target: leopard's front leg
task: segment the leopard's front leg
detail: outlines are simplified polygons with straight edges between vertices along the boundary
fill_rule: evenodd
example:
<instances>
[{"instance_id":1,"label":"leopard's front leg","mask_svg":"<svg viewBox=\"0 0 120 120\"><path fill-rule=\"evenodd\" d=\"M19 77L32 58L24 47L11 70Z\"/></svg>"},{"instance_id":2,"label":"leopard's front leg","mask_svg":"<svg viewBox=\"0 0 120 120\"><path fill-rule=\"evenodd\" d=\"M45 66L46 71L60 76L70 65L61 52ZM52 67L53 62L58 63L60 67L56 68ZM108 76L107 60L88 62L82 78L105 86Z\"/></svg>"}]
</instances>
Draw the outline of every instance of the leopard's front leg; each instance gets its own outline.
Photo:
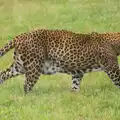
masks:
<instances>
[{"instance_id":1,"label":"leopard's front leg","mask_svg":"<svg viewBox=\"0 0 120 120\"><path fill-rule=\"evenodd\" d=\"M72 77L72 90L70 91L73 91L78 92L80 89L80 84L82 80L83 76L83 73L81 72L78 74L73 74Z\"/></svg>"}]
</instances>

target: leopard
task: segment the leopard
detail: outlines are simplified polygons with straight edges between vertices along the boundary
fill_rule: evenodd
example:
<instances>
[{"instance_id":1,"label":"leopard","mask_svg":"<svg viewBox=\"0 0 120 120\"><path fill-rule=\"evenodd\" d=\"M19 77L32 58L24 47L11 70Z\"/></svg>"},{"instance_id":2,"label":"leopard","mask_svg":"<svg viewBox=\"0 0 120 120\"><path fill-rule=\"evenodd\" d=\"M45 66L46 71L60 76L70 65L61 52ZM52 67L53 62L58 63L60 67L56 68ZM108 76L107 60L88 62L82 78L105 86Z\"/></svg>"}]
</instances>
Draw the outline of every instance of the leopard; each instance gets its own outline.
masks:
<instances>
[{"instance_id":1,"label":"leopard","mask_svg":"<svg viewBox=\"0 0 120 120\"><path fill-rule=\"evenodd\" d=\"M39 79L39 78L42 74L45 75L50 75L58 73L64 73L70 75L71 75L72 79L71 91L73 91L78 92L80 89L80 85L82 81L84 74L90 72L98 70L104 71L109 77L112 81L116 87L120 88L120 71L118 63L117 56L120 55L120 49L119 51L120 43L120 33L108 33L100 34L95 32L89 33L79 33L66 30L54 29L56 30L50 29L36 29L38 30L34 30L23 33L16 36L2 47L0 50L0 57L4 56L6 53L12 49L14 49L13 57L13 61L10 66L6 69L0 72L0 84L4 83L7 80L11 78L15 77L19 75L24 75L25 77L25 81L23 86L25 94L31 91Z\"/></svg>"}]
</instances>

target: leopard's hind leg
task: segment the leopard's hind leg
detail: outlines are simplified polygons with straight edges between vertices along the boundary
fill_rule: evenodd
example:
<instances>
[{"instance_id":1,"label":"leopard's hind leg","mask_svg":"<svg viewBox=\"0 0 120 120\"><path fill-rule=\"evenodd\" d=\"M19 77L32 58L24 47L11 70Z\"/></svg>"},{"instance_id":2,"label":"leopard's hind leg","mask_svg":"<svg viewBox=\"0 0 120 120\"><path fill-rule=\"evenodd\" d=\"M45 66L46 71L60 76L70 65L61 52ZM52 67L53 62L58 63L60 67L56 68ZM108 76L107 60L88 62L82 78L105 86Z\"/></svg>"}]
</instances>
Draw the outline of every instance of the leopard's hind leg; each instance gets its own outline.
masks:
<instances>
[{"instance_id":1,"label":"leopard's hind leg","mask_svg":"<svg viewBox=\"0 0 120 120\"><path fill-rule=\"evenodd\" d=\"M25 75L26 80L25 78L24 89L25 94L32 90L32 89L38 80L40 75L41 75L42 72L41 69L40 65L41 67L40 63L38 66L35 62L35 64L33 63L28 67L27 67Z\"/></svg>"},{"instance_id":2,"label":"leopard's hind leg","mask_svg":"<svg viewBox=\"0 0 120 120\"><path fill-rule=\"evenodd\" d=\"M8 68L0 72L0 84L1 84L8 79L19 75L24 73L25 72L21 70L18 65L13 62L13 64Z\"/></svg>"},{"instance_id":3,"label":"leopard's hind leg","mask_svg":"<svg viewBox=\"0 0 120 120\"><path fill-rule=\"evenodd\" d=\"M26 73L25 72L23 66L23 61L22 61L20 56L15 50L14 55L14 61L9 68L6 69L0 72L0 84L1 84L8 79L19 75L22 74Z\"/></svg>"}]
</instances>

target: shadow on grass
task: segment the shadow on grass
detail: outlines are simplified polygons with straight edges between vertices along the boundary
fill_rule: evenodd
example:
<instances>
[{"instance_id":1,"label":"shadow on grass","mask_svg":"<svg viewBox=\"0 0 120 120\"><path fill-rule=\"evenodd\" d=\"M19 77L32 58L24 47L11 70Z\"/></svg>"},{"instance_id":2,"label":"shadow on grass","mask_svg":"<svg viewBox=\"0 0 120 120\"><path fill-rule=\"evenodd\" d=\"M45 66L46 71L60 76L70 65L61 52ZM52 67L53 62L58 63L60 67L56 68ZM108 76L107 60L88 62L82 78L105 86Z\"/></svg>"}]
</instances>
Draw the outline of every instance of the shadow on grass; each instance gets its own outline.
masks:
<instances>
[{"instance_id":1,"label":"shadow on grass","mask_svg":"<svg viewBox=\"0 0 120 120\"><path fill-rule=\"evenodd\" d=\"M49 80L51 81L46 80L43 82L42 80L40 83L36 84L32 91L27 95L36 95L40 96L38 95L49 94L47 95L54 94L77 94L81 95L81 94L87 97L92 96L96 97L100 95L101 94L107 95L108 93L111 94L118 93L120 90L111 83L97 84L99 83L95 84L92 85L91 83L90 85L86 83L86 84L83 82L80 87L80 91L78 93L74 92L71 92L71 84L67 84L70 82L68 81L59 81L59 83L55 80ZM5 83L1 89L0 87L1 93L0 97L1 96L5 96L3 95L5 94L9 96L9 94L14 95L24 96L25 95L23 87L23 82L19 81L17 83L13 81L14 82L9 82ZM50 83L45 83L48 82Z\"/></svg>"},{"instance_id":2,"label":"shadow on grass","mask_svg":"<svg viewBox=\"0 0 120 120\"><path fill-rule=\"evenodd\" d=\"M52 86L46 87L40 86L36 88L32 89L34 90L29 93L32 94L30 93L38 95L43 94L62 94L60 93L65 94L63 93L67 94L65 93L71 94L69 93L74 94L81 94L87 97L92 96L96 97L100 95L101 94L107 95L108 93L110 94L115 93L120 91L120 89L117 88L112 84L113 85L109 84L106 84L102 85L87 85L83 86L85 85L81 86L81 87L79 92L71 92L71 88L66 85L62 86L62 85L58 87L56 86Z\"/></svg>"}]
</instances>

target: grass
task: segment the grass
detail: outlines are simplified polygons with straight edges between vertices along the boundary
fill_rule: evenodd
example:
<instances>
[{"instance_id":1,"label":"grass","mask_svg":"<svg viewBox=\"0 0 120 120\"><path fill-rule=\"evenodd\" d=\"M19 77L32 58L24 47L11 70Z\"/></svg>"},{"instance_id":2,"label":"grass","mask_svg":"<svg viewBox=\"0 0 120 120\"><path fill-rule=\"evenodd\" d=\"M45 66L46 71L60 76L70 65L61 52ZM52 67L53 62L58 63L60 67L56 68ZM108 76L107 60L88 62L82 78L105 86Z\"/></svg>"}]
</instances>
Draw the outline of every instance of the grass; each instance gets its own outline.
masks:
<instances>
[{"instance_id":1,"label":"grass","mask_svg":"<svg viewBox=\"0 0 120 120\"><path fill-rule=\"evenodd\" d=\"M32 92L25 96L23 90L24 76L20 76L9 80L0 86L0 120L120 120L120 90L115 87L110 80L107 75L103 72L95 72L84 75L83 81L81 85L81 89L79 93L74 93L70 92L71 80L71 76L58 74L51 76L41 76L40 79L34 88ZM12 39L15 35L37 28L65 29L83 33L88 32L95 31L99 32L114 31L119 31L120 23L120 16L119 12L120 8L120 0L58 0L0 0L0 48L7 42ZM7 68L10 64L12 60L12 51L0 59L0 70Z\"/></svg>"}]
</instances>

